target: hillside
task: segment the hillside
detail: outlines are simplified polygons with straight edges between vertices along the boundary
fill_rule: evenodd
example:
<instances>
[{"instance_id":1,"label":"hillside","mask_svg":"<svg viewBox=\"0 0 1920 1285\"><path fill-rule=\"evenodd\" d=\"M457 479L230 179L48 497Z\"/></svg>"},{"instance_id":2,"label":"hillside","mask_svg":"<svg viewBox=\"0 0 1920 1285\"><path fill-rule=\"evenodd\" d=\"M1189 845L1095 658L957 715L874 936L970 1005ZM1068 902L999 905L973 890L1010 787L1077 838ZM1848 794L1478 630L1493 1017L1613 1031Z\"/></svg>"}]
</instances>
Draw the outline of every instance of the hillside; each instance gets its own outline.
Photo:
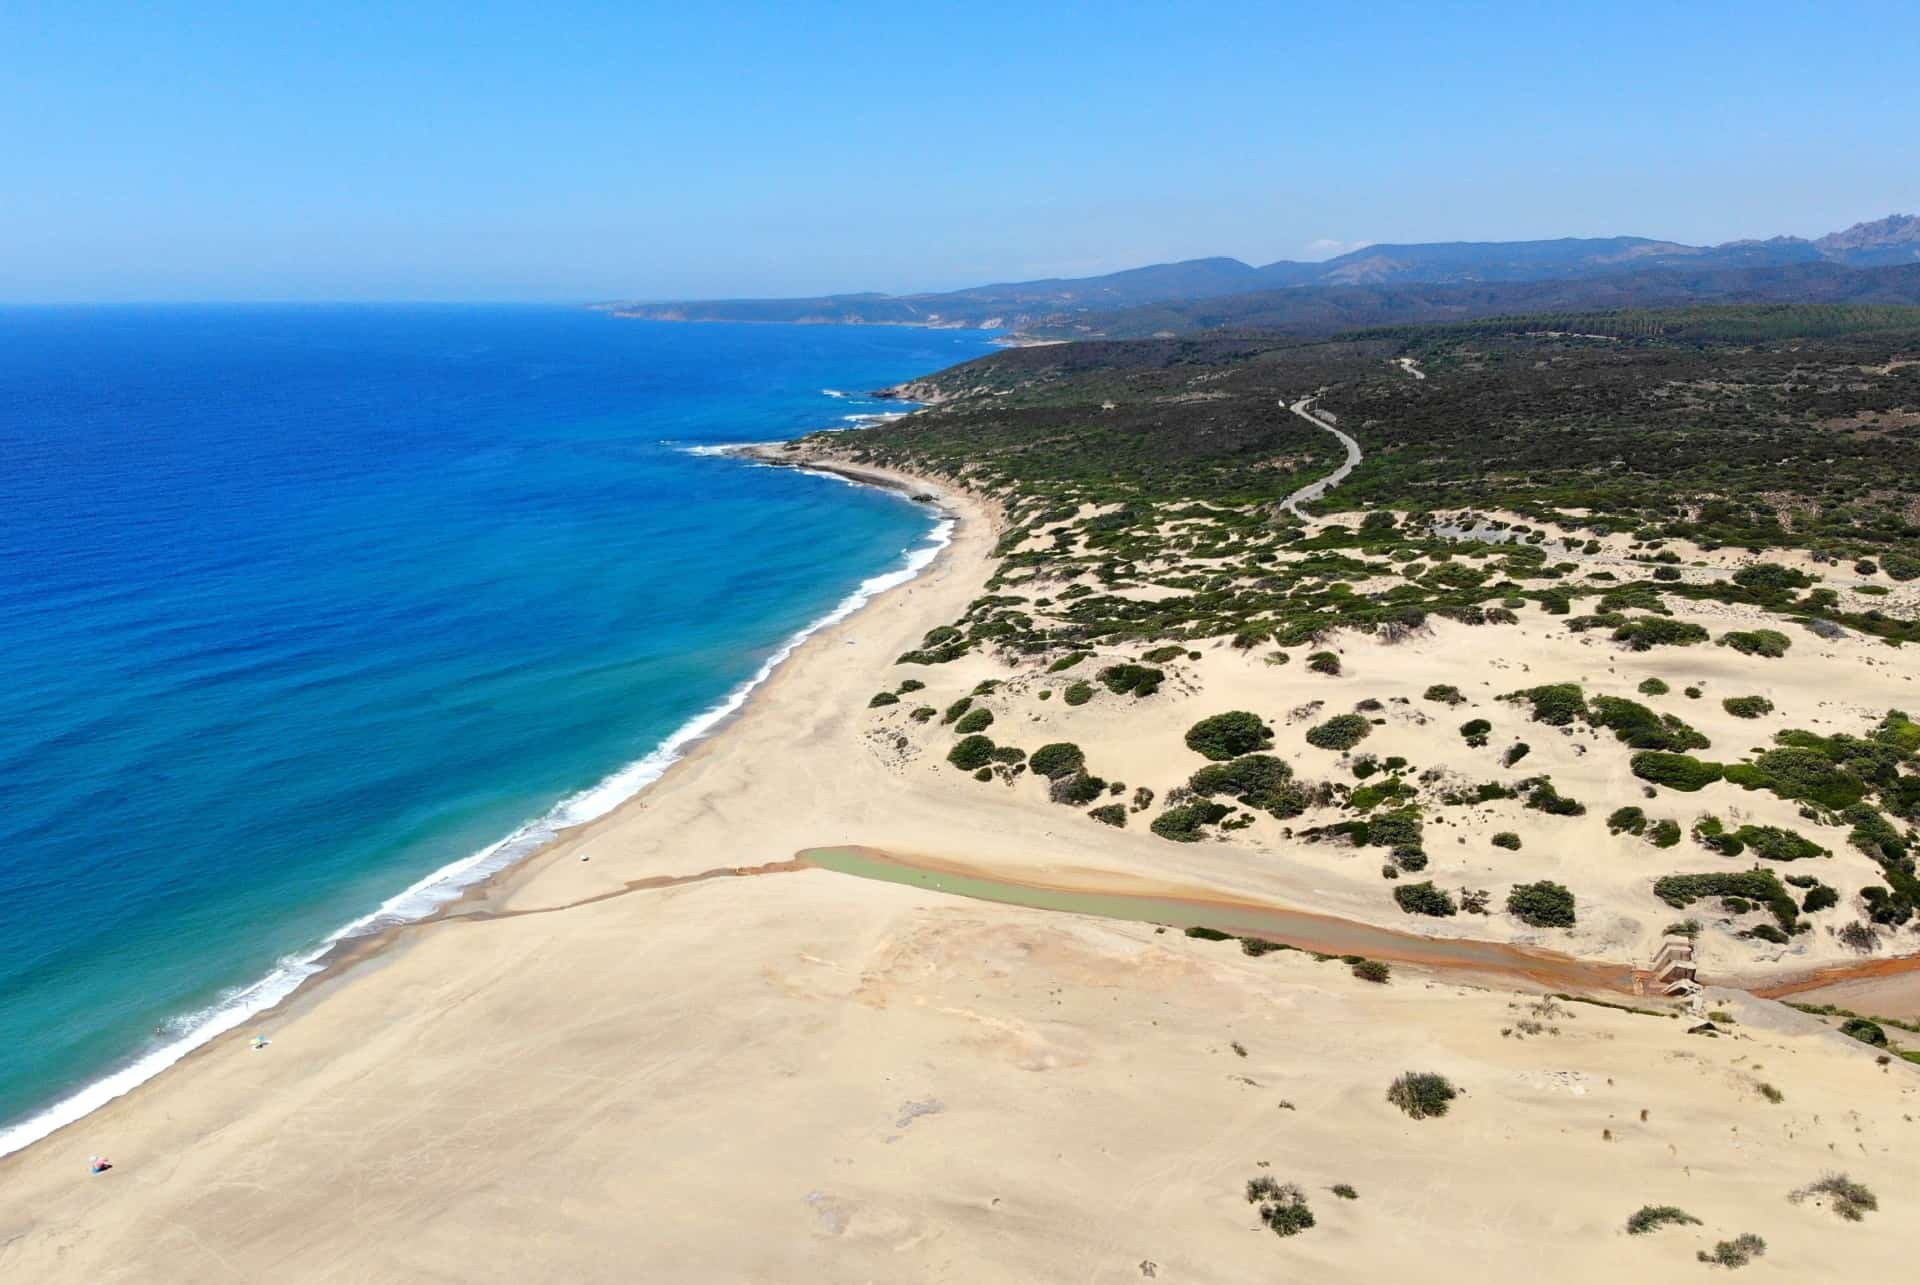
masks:
<instances>
[{"instance_id":1,"label":"hillside","mask_svg":"<svg viewBox=\"0 0 1920 1285\"><path fill-rule=\"evenodd\" d=\"M618 316L667 321L733 321L820 324L895 324L1016 330L1042 337L1085 335L1135 336L1231 323L1318 334L1349 325L1462 318L1530 308L1652 306L1717 299L1905 302L1873 292L1907 287L1854 279L1846 270L1920 264L1920 218L1896 215L1812 240L1788 236L1704 246L1638 237L1373 245L1321 262L1278 261L1257 267L1224 256L1155 265L1087 278L994 283L960 290L911 294L851 293L799 298L640 302L605 305ZM1455 291L1346 295L1347 288L1449 287ZM1500 287L1535 286L1499 294Z\"/></svg>"}]
</instances>

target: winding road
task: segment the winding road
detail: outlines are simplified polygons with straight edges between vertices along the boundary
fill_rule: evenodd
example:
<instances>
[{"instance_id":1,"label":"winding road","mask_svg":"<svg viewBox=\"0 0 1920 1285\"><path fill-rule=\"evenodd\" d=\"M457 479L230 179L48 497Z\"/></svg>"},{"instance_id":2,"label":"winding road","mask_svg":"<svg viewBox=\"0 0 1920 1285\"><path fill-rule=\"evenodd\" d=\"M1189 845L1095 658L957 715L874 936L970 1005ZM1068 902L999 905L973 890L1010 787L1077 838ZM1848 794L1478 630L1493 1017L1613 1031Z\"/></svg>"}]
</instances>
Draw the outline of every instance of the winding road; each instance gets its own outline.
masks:
<instances>
[{"instance_id":1,"label":"winding road","mask_svg":"<svg viewBox=\"0 0 1920 1285\"><path fill-rule=\"evenodd\" d=\"M1310 408L1316 397L1308 396L1289 405L1282 400L1281 405L1315 426L1335 436L1344 444L1347 454L1345 462L1328 475L1295 491L1283 501L1282 507L1304 522L1313 519L1300 511L1299 504L1317 500L1347 477L1362 460L1362 450L1354 438L1318 417Z\"/></svg>"}]
</instances>

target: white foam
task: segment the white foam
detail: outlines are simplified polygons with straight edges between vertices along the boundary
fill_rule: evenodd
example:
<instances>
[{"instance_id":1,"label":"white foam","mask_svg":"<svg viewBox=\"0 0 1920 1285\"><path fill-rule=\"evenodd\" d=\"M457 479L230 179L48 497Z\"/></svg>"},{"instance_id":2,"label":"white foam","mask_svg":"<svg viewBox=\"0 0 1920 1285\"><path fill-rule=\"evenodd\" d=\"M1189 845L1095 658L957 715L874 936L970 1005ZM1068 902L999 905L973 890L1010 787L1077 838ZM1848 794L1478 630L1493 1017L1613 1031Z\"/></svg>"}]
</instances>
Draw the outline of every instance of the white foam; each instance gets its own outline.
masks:
<instances>
[{"instance_id":1,"label":"white foam","mask_svg":"<svg viewBox=\"0 0 1920 1285\"><path fill-rule=\"evenodd\" d=\"M839 390L829 388L820 390L823 395L837 399L845 399L851 396L847 393Z\"/></svg>"},{"instance_id":2,"label":"white foam","mask_svg":"<svg viewBox=\"0 0 1920 1285\"><path fill-rule=\"evenodd\" d=\"M562 800L543 816L526 823L501 840L423 877L370 912L337 929L309 951L283 958L264 978L224 993L213 1005L168 1023L169 1041L43 1110L0 1131L0 1156L8 1155L80 1119L149 1080L194 1050L285 999L321 970L321 959L340 942L424 918L474 885L542 847L564 831L601 817L658 780L688 747L741 708L751 694L810 636L849 617L875 596L916 578L951 541L955 521L943 516L920 546L907 550L901 568L868 578L824 615L787 639L752 676L718 703L682 725L647 756L616 771L593 786ZM839 474L802 470L863 486ZM718 454L719 448L688 448Z\"/></svg>"},{"instance_id":3,"label":"white foam","mask_svg":"<svg viewBox=\"0 0 1920 1285\"><path fill-rule=\"evenodd\" d=\"M862 425L887 422L905 417L909 412L874 412L851 414L842 416L843 421L855 424Z\"/></svg>"}]
</instances>

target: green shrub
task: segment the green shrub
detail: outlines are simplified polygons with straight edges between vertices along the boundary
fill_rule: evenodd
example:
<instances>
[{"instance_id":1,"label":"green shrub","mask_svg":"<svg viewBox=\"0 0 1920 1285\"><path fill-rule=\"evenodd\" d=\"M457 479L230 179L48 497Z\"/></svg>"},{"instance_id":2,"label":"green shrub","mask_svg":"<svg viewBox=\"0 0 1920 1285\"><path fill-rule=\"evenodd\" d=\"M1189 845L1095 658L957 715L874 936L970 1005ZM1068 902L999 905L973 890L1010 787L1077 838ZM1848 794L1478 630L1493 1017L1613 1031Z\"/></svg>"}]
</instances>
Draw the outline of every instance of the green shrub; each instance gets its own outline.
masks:
<instances>
[{"instance_id":1,"label":"green shrub","mask_svg":"<svg viewBox=\"0 0 1920 1285\"><path fill-rule=\"evenodd\" d=\"M892 693L883 691L875 694L870 699L868 708L875 708L899 704L899 698Z\"/></svg>"},{"instance_id":2,"label":"green shrub","mask_svg":"<svg viewBox=\"0 0 1920 1285\"><path fill-rule=\"evenodd\" d=\"M1272 747L1273 732L1256 714L1241 710L1235 710L1202 719L1189 728L1185 735L1185 743L1191 749L1212 760L1221 761Z\"/></svg>"},{"instance_id":3,"label":"green shrub","mask_svg":"<svg viewBox=\"0 0 1920 1285\"><path fill-rule=\"evenodd\" d=\"M1267 811L1283 819L1299 815L1310 803L1308 792L1294 781L1291 768L1283 761L1271 755L1249 754L1224 763L1209 764L1194 774L1188 787L1199 796L1232 795L1243 805Z\"/></svg>"},{"instance_id":4,"label":"green shrub","mask_svg":"<svg viewBox=\"0 0 1920 1285\"><path fill-rule=\"evenodd\" d=\"M1211 802L1192 802L1167 809L1154 819L1150 826L1153 833L1163 838L1178 842L1196 842L1204 837L1202 830L1204 826L1216 823L1231 813L1232 808Z\"/></svg>"},{"instance_id":5,"label":"green shrub","mask_svg":"<svg viewBox=\"0 0 1920 1285\"><path fill-rule=\"evenodd\" d=\"M1081 806L1094 801L1106 793L1107 781L1083 771L1051 778L1049 784L1049 798L1053 803L1071 806Z\"/></svg>"},{"instance_id":6,"label":"green shrub","mask_svg":"<svg viewBox=\"0 0 1920 1285\"><path fill-rule=\"evenodd\" d=\"M957 742L948 753L948 761L956 767L966 771L973 771L985 767L990 761L995 747L994 742L984 735L969 735Z\"/></svg>"},{"instance_id":7,"label":"green shrub","mask_svg":"<svg viewBox=\"0 0 1920 1285\"><path fill-rule=\"evenodd\" d=\"M1259 1205L1259 1217L1277 1236L1290 1237L1313 1227L1315 1219L1300 1188L1291 1183L1282 1184L1264 1175L1247 1183L1247 1200Z\"/></svg>"},{"instance_id":8,"label":"green shrub","mask_svg":"<svg viewBox=\"0 0 1920 1285\"><path fill-rule=\"evenodd\" d=\"M1541 811L1551 815L1575 817L1584 815L1586 811L1585 805L1573 799L1560 795L1549 780L1542 778L1535 782L1524 803L1528 809Z\"/></svg>"},{"instance_id":9,"label":"green shrub","mask_svg":"<svg viewBox=\"0 0 1920 1285\"><path fill-rule=\"evenodd\" d=\"M1688 755L1661 751L1642 751L1631 756L1630 767L1635 776L1655 784L1686 792L1697 791L1722 778L1726 770L1721 764L1697 759Z\"/></svg>"},{"instance_id":10,"label":"green shrub","mask_svg":"<svg viewBox=\"0 0 1920 1285\"><path fill-rule=\"evenodd\" d=\"M1731 631L1722 635L1717 641L1719 645L1729 647L1740 653L1768 658L1781 658L1792 645L1789 637L1777 631L1769 629L1758 629L1749 631Z\"/></svg>"},{"instance_id":11,"label":"green shrub","mask_svg":"<svg viewBox=\"0 0 1920 1285\"><path fill-rule=\"evenodd\" d=\"M1116 694L1131 694L1137 697L1149 696L1158 690L1165 677L1164 672L1156 668L1130 664L1120 664L1101 669L1096 676L1108 689Z\"/></svg>"},{"instance_id":12,"label":"green shrub","mask_svg":"<svg viewBox=\"0 0 1920 1285\"><path fill-rule=\"evenodd\" d=\"M909 716L912 721L923 724L928 722L939 712L932 706L921 706L914 709Z\"/></svg>"},{"instance_id":13,"label":"green shrub","mask_svg":"<svg viewBox=\"0 0 1920 1285\"><path fill-rule=\"evenodd\" d=\"M1756 869L1745 871L1663 876L1654 885L1655 895L1673 907L1683 909L1702 897L1745 898L1766 905L1784 930L1792 931L1798 921L1799 908L1785 886L1770 870Z\"/></svg>"},{"instance_id":14,"label":"green shrub","mask_svg":"<svg viewBox=\"0 0 1920 1285\"><path fill-rule=\"evenodd\" d=\"M1881 564L1887 575L1896 580L1904 582L1920 577L1920 559L1900 552L1888 552L1881 557Z\"/></svg>"},{"instance_id":15,"label":"green shrub","mask_svg":"<svg viewBox=\"0 0 1920 1285\"><path fill-rule=\"evenodd\" d=\"M1530 746L1524 742L1517 742L1506 750L1502 757L1503 766L1512 767L1526 757L1530 750Z\"/></svg>"},{"instance_id":16,"label":"green shrub","mask_svg":"<svg viewBox=\"0 0 1920 1285\"><path fill-rule=\"evenodd\" d=\"M1654 1206L1648 1205L1637 1211L1627 1219L1626 1229L1629 1235L1644 1235L1669 1225L1701 1225L1701 1221L1673 1205Z\"/></svg>"},{"instance_id":17,"label":"green shrub","mask_svg":"<svg viewBox=\"0 0 1920 1285\"><path fill-rule=\"evenodd\" d=\"M1717 1242L1712 1252L1701 1250L1696 1255L1699 1261L1734 1268L1742 1267L1749 1264L1753 1258L1763 1256L1766 1249L1765 1241L1756 1234L1744 1233L1732 1239Z\"/></svg>"},{"instance_id":18,"label":"green shrub","mask_svg":"<svg viewBox=\"0 0 1920 1285\"><path fill-rule=\"evenodd\" d=\"M1452 897L1443 890L1438 889L1430 880L1413 884L1402 884L1394 890L1394 899L1403 912L1438 917L1450 917L1457 914L1458 909Z\"/></svg>"},{"instance_id":19,"label":"green shrub","mask_svg":"<svg viewBox=\"0 0 1920 1285\"><path fill-rule=\"evenodd\" d=\"M1734 584L1765 594L1781 594L1793 589L1809 587L1815 582L1812 576L1797 569L1770 563L1760 563L1737 570L1732 577Z\"/></svg>"},{"instance_id":20,"label":"green shrub","mask_svg":"<svg viewBox=\"0 0 1920 1285\"><path fill-rule=\"evenodd\" d=\"M1908 854L1908 846L1904 838L1883 813L1865 802L1856 802L1841 810L1841 819L1852 825L1848 841L1856 848L1874 860L1883 864L1902 861Z\"/></svg>"},{"instance_id":21,"label":"green shrub","mask_svg":"<svg viewBox=\"0 0 1920 1285\"><path fill-rule=\"evenodd\" d=\"M1863 1017L1849 1018L1839 1029L1841 1033L1857 1041L1877 1047L1885 1048L1889 1042L1884 1030L1878 1023Z\"/></svg>"},{"instance_id":22,"label":"green shrub","mask_svg":"<svg viewBox=\"0 0 1920 1285\"><path fill-rule=\"evenodd\" d=\"M1826 1198L1835 1214L1845 1220L1858 1222L1863 1220L1865 1213L1878 1210L1878 1201L1874 1193L1864 1185L1853 1181L1844 1173L1827 1173L1817 1180L1791 1193L1789 1198L1797 1204L1809 1199Z\"/></svg>"},{"instance_id":23,"label":"green shrub","mask_svg":"<svg viewBox=\"0 0 1920 1285\"><path fill-rule=\"evenodd\" d=\"M1674 715L1657 715L1648 707L1624 698L1597 695L1590 703L1587 713L1588 721L1595 726L1611 729L1618 740L1636 749L1678 752L1708 747L1709 739Z\"/></svg>"},{"instance_id":24,"label":"green shrub","mask_svg":"<svg viewBox=\"0 0 1920 1285\"><path fill-rule=\"evenodd\" d=\"M1185 929L1185 935L1190 938L1212 941L1224 941L1233 939L1232 934L1202 926L1195 926Z\"/></svg>"},{"instance_id":25,"label":"green shrub","mask_svg":"<svg viewBox=\"0 0 1920 1285\"><path fill-rule=\"evenodd\" d=\"M1508 912L1527 924L1538 927L1573 927L1576 922L1576 903L1574 894L1564 886L1551 881L1541 881L1531 884L1514 885L1507 900Z\"/></svg>"},{"instance_id":26,"label":"green shrub","mask_svg":"<svg viewBox=\"0 0 1920 1285\"><path fill-rule=\"evenodd\" d=\"M1759 695L1723 698L1722 705L1726 712L1736 717L1747 719L1757 719L1772 711L1775 707L1771 701Z\"/></svg>"},{"instance_id":27,"label":"green shrub","mask_svg":"<svg viewBox=\"0 0 1920 1285\"><path fill-rule=\"evenodd\" d=\"M942 716L942 724L948 724L954 723L972 707L972 698L969 696L960 698L948 706Z\"/></svg>"},{"instance_id":28,"label":"green shrub","mask_svg":"<svg viewBox=\"0 0 1920 1285\"><path fill-rule=\"evenodd\" d=\"M1358 1198L1357 1190L1349 1184L1343 1183L1337 1183L1330 1188L1331 1192L1339 1198L1353 1200Z\"/></svg>"},{"instance_id":29,"label":"green shrub","mask_svg":"<svg viewBox=\"0 0 1920 1285\"><path fill-rule=\"evenodd\" d=\"M1418 1073L1409 1071L1396 1078L1387 1090L1387 1099L1414 1120L1447 1115L1453 1099L1459 1096L1459 1091L1445 1076L1435 1073Z\"/></svg>"},{"instance_id":30,"label":"green shrub","mask_svg":"<svg viewBox=\"0 0 1920 1285\"><path fill-rule=\"evenodd\" d=\"M1708 631L1698 625L1661 616L1644 616L1633 618L1613 631L1612 639L1626 644L1633 651L1645 651L1655 646L1672 645L1678 646L1691 645L1706 641L1709 637Z\"/></svg>"},{"instance_id":31,"label":"green shrub","mask_svg":"<svg viewBox=\"0 0 1920 1285\"><path fill-rule=\"evenodd\" d=\"M1449 684L1435 684L1429 686L1423 694L1423 699L1454 705L1464 703L1466 699L1456 686Z\"/></svg>"},{"instance_id":32,"label":"green shrub","mask_svg":"<svg viewBox=\"0 0 1920 1285\"><path fill-rule=\"evenodd\" d=\"M1125 805L1116 803L1093 808L1088 812L1088 816L1104 824L1118 828L1124 828L1128 814Z\"/></svg>"},{"instance_id":33,"label":"green shrub","mask_svg":"<svg viewBox=\"0 0 1920 1285\"><path fill-rule=\"evenodd\" d=\"M1725 769L1726 779L1745 788L1768 790L1784 798L1815 803L1834 810L1843 809L1859 801L1866 791L1866 786L1859 778L1818 749L1800 745L1788 745L1760 754L1751 764L1737 764Z\"/></svg>"},{"instance_id":34,"label":"green shrub","mask_svg":"<svg viewBox=\"0 0 1920 1285\"><path fill-rule=\"evenodd\" d=\"M1034 751L1028 761L1031 770L1041 776L1051 778L1070 775L1083 769L1086 761L1084 753L1077 744L1065 742L1047 744Z\"/></svg>"},{"instance_id":35,"label":"green shrub","mask_svg":"<svg viewBox=\"0 0 1920 1285\"><path fill-rule=\"evenodd\" d=\"M972 734L982 731L993 723L995 715L989 710L983 707L973 709L962 716L954 726L955 732L961 734Z\"/></svg>"},{"instance_id":36,"label":"green shrub","mask_svg":"<svg viewBox=\"0 0 1920 1285\"><path fill-rule=\"evenodd\" d=\"M1491 725L1486 719L1473 719L1461 725L1458 730L1469 747L1484 747L1487 743Z\"/></svg>"},{"instance_id":37,"label":"green shrub","mask_svg":"<svg viewBox=\"0 0 1920 1285\"><path fill-rule=\"evenodd\" d=\"M1364 717L1354 714L1335 715L1305 732L1305 740L1314 747L1336 751L1343 751L1351 749L1371 733L1371 724Z\"/></svg>"},{"instance_id":38,"label":"green shrub","mask_svg":"<svg viewBox=\"0 0 1920 1285\"><path fill-rule=\"evenodd\" d=\"M1392 969L1386 961L1363 959L1351 965L1351 971L1356 978L1378 984L1386 984L1390 979Z\"/></svg>"},{"instance_id":39,"label":"green shrub","mask_svg":"<svg viewBox=\"0 0 1920 1285\"><path fill-rule=\"evenodd\" d=\"M904 680L898 685L897 692L903 695L921 690L925 687L925 683L917 679L909 678Z\"/></svg>"},{"instance_id":40,"label":"green shrub","mask_svg":"<svg viewBox=\"0 0 1920 1285\"><path fill-rule=\"evenodd\" d=\"M1555 726L1566 726L1587 715L1587 707L1581 687L1573 682L1542 685L1513 693L1502 699L1527 701L1531 704L1533 720Z\"/></svg>"},{"instance_id":41,"label":"green shrub","mask_svg":"<svg viewBox=\"0 0 1920 1285\"><path fill-rule=\"evenodd\" d=\"M1319 651L1309 655L1307 662L1308 669L1314 672L1332 675L1338 675L1341 671L1341 661L1335 653L1328 651Z\"/></svg>"},{"instance_id":42,"label":"green shrub","mask_svg":"<svg viewBox=\"0 0 1920 1285\"><path fill-rule=\"evenodd\" d=\"M1184 645L1176 643L1162 646L1148 651L1141 657L1146 663L1156 665L1180 658L1184 655L1186 650Z\"/></svg>"},{"instance_id":43,"label":"green shrub","mask_svg":"<svg viewBox=\"0 0 1920 1285\"><path fill-rule=\"evenodd\" d=\"M1682 831L1677 822L1671 819L1662 819L1651 827L1647 836L1649 842L1657 848L1670 848L1676 846L1681 841Z\"/></svg>"},{"instance_id":44,"label":"green shrub","mask_svg":"<svg viewBox=\"0 0 1920 1285\"><path fill-rule=\"evenodd\" d=\"M1616 810L1607 817L1607 826L1611 834L1630 833L1637 836L1643 834L1647 826L1647 820L1643 810L1637 806L1624 806Z\"/></svg>"},{"instance_id":45,"label":"green shrub","mask_svg":"<svg viewBox=\"0 0 1920 1285\"><path fill-rule=\"evenodd\" d=\"M1671 689L1667 683L1656 677L1649 677L1641 682L1637 689L1640 693L1651 696L1659 696L1668 694Z\"/></svg>"},{"instance_id":46,"label":"green shrub","mask_svg":"<svg viewBox=\"0 0 1920 1285\"><path fill-rule=\"evenodd\" d=\"M1835 906L1840 902L1836 889L1822 883L1818 883L1807 892L1801 904L1802 913L1814 913Z\"/></svg>"},{"instance_id":47,"label":"green shrub","mask_svg":"<svg viewBox=\"0 0 1920 1285\"><path fill-rule=\"evenodd\" d=\"M1047 672L1054 673L1065 671L1083 662L1091 656L1091 652L1078 651L1062 657L1052 663L1049 667Z\"/></svg>"},{"instance_id":48,"label":"green shrub","mask_svg":"<svg viewBox=\"0 0 1920 1285\"><path fill-rule=\"evenodd\" d=\"M1510 850L1519 850L1522 845L1520 837L1516 832L1500 832L1493 835L1490 841L1495 846Z\"/></svg>"},{"instance_id":49,"label":"green shrub","mask_svg":"<svg viewBox=\"0 0 1920 1285\"><path fill-rule=\"evenodd\" d=\"M1094 694L1093 686L1084 681L1074 681L1063 691L1063 699L1068 706L1079 706L1088 702Z\"/></svg>"},{"instance_id":50,"label":"green shrub","mask_svg":"<svg viewBox=\"0 0 1920 1285\"><path fill-rule=\"evenodd\" d=\"M1728 836L1738 845L1729 855L1734 855L1743 847L1762 859L1778 861L1792 861L1831 855L1828 849L1824 848L1793 831L1779 827L1744 824Z\"/></svg>"}]
</instances>

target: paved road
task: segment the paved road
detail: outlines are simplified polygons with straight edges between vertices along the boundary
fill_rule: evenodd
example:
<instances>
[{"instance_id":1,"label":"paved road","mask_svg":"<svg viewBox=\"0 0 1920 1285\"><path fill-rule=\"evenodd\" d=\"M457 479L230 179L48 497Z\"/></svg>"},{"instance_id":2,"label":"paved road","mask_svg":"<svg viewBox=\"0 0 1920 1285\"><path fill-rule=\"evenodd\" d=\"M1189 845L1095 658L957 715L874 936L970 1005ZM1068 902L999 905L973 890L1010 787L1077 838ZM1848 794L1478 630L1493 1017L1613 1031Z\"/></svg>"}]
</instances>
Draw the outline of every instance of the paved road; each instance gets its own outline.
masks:
<instances>
[{"instance_id":1,"label":"paved road","mask_svg":"<svg viewBox=\"0 0 1920 1285\"><path fill-rule=\"evenodd\" d=\"M1311 412L1311 405L1315 397L1305 397L1287 407L1290 411L1337 438L1344 444L1347 454L1345 462L1330 474L1292 493L1283 503L1283 507L1305 522L1313 519L1300 511L1299 504L1317 500L1347 477L1362 458L1362 451L1354 438L1320 419Z\"/></svg>"}]
</instances>

